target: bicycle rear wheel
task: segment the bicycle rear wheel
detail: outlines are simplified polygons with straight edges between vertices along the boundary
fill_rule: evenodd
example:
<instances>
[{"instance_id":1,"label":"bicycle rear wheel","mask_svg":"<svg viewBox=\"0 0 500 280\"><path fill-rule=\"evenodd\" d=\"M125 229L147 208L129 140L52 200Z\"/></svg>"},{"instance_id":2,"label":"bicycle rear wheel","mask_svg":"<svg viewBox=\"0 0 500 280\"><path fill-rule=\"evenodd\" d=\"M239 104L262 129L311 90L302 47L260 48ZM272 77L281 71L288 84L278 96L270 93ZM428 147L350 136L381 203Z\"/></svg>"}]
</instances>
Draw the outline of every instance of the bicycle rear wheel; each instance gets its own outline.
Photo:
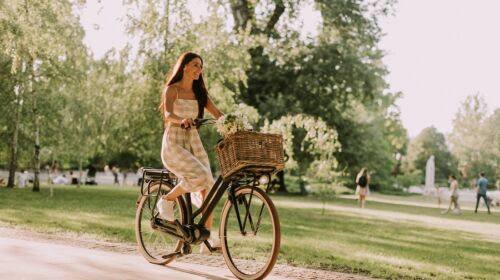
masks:
<instances>
[{"instance_id":1,"label":"bicycle rear wheel","mask_svg":"<svg viewBox=\"0 0 500 280\"><path fill-rule=\"evenodd\" d=\"M157 217L158 213L156 205L158 190L160 186L160 182L153 182L150 188L150 195L143 195L139 202L136 213L135 226L136 240L141 254L150 262L156 264L166 264L174 260L176 257L170 257L166 258L167 255L180 251L182 243L179 239L162 232L152 227L152 220ZM181 197L179 197L176 202L174 208L174 214L176 219L183 223L186 216L184 203ZM167 194L173 187L171 184L162 183L160 192L160 196Z\"/></svg>"},{"instance_id":2,"label":"bicycle rear wheel","mask_svg":"<svg viewBox=\"0 0 500 280\"><path fill-rule=\"evenodd\" d=\"M240 279L262 279L269 274L277 261L280 245L280 225L277 211L271 200L265 192L257 187L248 186L244 186L237 189L235 193L236 199L236 204L234 204L228 199L223 206L220 229L220 235L223 255L228 266L234 275Z\"/></svg>"}]
</instances>

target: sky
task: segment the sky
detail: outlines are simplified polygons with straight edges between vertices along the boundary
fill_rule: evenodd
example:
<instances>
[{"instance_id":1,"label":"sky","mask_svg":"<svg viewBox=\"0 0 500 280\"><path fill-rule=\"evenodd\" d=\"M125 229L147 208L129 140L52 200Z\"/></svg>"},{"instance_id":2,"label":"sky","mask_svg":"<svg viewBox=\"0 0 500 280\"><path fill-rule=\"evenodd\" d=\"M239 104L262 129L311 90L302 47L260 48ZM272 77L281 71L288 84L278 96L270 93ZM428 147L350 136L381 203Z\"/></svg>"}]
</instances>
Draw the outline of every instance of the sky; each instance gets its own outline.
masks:
<instances>
[{"instance_id":1,"label":"sky","mask_svg":"<svg viewBox=\"0 0 500 280\"><path fill-rule=\"evenodd\" d=\"M400 0L396 7L396 15L383 21L381 25L386 35L379 46L388 52L384 60L390 72L386 79L394 91L402 91L405 95L398 103L402 113L402 121L411 136L415 136L425 127L434 126L441 132L446 133L451 132L453 119L461 104L467 96L477 93L481 94L490 108L486 114L490 114L495 108L500 108L500 18L497 13L500 9L500 1L492 0Z\"/></svg>"},{"instance_id":2,"label":"sky","mask_svg":"<svg viewBox=\"0 0 500 280\"><path fill-rule=\"evenodd\" d=\"M468 95L480 93L488 105L488 114L500 106L500 17L496 16L500 8L500 0L399 0L395 7L395 14L379 21L385 34L380 43L380 48L387 52L383 61L390 72L386 79L392 92L402 91L404 95L397 103L401 111L402 122L412 138L426 127L433 126L445 134L451 132L453 120L457 111ZM105 1L89 0L81 15L81 21L86 31L85 42L90 48L96 58L102 57L105 52L113 47L118 49L135 40L124 34L124 23L120 19L128 12L121 4L122 0L109 0ZM299 14L304 19L303 34L314 34L318 21L318 13L313 10L311 5ZM206 10L198 3L193 10L195 19ZM202 0L191 0L196 3Z\"/></svg>"}]
</instances>

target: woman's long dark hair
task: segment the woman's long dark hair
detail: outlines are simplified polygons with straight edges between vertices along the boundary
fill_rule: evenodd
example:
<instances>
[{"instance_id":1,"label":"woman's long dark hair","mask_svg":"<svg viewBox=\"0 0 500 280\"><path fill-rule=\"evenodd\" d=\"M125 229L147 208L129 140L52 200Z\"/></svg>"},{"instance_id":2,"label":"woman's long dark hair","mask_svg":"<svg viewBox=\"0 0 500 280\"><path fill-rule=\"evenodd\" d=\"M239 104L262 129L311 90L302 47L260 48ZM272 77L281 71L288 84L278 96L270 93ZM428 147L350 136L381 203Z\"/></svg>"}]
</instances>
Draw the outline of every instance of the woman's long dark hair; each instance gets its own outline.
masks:
<instances>
[{"instance_id":1,"label":"woman's long dark hair","mask_svg":"<svg viewBox=\"0 0 500 280\"><path fill-rule=\"evenodd\" d=\"M203 67L203 59L197 54L191 52L187 52L180 55L174 67L171 75L167 74L167 81L165 87L167 87L183 79L183 70L186 65L195 58L200 58ZM204 113L204 109L206 106L208 97L208 93L205 85L202 72L198 79L193 81L193 89L198 105L198 118L203 118ZM162 113L162 116L164 116L165 110L166 93L165 89L162 95L160 109Z\"/></svg>"}]
</instances>

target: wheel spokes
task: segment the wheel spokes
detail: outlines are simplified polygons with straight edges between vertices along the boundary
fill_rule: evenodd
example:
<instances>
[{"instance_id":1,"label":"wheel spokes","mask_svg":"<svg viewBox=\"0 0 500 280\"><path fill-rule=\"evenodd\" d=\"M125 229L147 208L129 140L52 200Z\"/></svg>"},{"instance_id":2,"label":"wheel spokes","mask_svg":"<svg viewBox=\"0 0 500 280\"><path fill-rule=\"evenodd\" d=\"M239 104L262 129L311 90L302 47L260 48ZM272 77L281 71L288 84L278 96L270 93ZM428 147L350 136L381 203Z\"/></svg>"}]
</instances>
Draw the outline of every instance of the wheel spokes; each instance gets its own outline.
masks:
<instances>
[{"instance_id":1,"label":"wheel spokes","mask_svg":"<svg viewBox=\"0 0 500 280\"><path fill-rule=\"evenodd\" d=\"M226 253L237 270L246 275L256 275L267 269L273 255L274 233L273 220L265 201L260 197L255 195L248 197L251 193L245 193L238 197L235 204L234 203L229 211L223 235L222 237L227 247ZM241 224L242 217L244 219ZM238 207L241 205L245 207Z\"/></svg>"},{"instance_id":2,"label":"wheel spokes","mask_svg":"<svg viewBox=\"0 0 500 280\"><path fill-rule=\"evenodd\" d=\"M140 225L142 244L143 249L153 258L159 261L164 261L162 257L171 253L175 251L177 243L177 239L172 238L166 234L152 228L152 223L153 217L156 216L156 209L151 209L150 206L153 207L156 200L156 196L148 196L143 204L141 216ZM179 212L176 211L178 217L181 216ZM175 209L180 211L178 207L175 207Z\"/></svg>"}]
</instances>

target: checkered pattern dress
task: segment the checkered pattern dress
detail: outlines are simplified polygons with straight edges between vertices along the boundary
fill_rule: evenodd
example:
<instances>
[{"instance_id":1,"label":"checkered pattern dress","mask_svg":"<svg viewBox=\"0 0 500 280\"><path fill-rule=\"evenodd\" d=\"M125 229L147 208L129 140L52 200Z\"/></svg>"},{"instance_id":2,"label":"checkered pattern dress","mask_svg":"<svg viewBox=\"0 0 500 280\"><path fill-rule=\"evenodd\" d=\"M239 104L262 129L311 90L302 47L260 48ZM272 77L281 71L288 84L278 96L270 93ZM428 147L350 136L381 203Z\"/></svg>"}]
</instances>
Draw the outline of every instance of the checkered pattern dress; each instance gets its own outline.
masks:
<instances>
[{"instance_id":1,"label":"checkered pattern dress","mask_svg":"<svg viewBox=\"0 0 500 280\"><path fill-rule=\"evenodd\" d=\"M208 156L203 146L197 129L193 128L189 129L184 129L178 126L168 125L164 132L161 153L162 162L167 169L173 173L180 179L179 184L186 192L196 192L204 189L208 190L213 186L214 182L210 168ZM198 104L196 100L181 99L177 98L174 102L173 110L174 114L182 118L196 118L198 113Z\"/></svg>"}]
</instances>

